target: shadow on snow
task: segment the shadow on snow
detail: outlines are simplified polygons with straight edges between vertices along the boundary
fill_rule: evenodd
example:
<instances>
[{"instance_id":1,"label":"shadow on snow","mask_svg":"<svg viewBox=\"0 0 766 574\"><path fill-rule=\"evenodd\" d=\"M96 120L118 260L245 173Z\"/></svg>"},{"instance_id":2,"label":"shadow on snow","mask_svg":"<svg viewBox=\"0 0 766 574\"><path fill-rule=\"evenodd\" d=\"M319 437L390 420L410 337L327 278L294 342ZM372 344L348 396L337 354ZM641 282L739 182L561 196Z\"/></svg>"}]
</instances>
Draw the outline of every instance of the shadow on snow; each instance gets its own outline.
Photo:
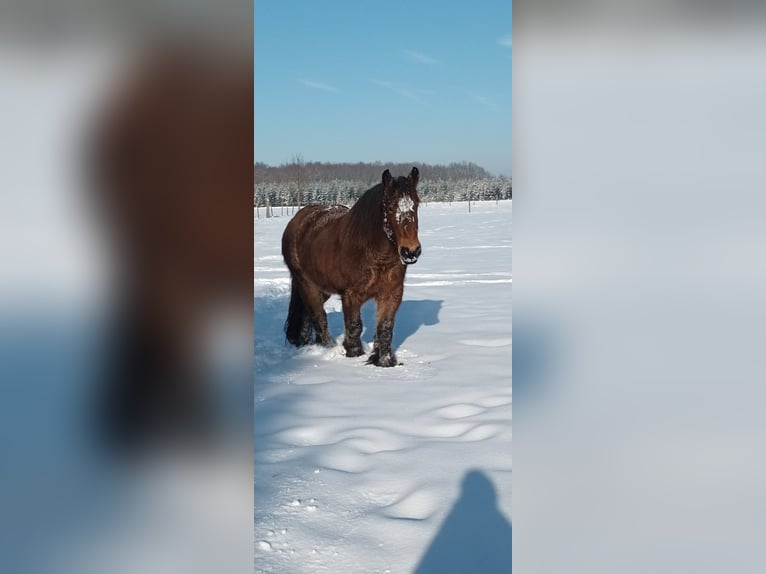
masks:
<instances>
[{"instance_id":1,"label":"shadow on snow","mask_svg":"<svg viewBox=\"0 0 766 574\"><path fill-rule=\"evenodd\" d=\"M273 451L282 448L273 436L281 430L284 422L300 410L302 402L310 401L315 389L304 386L289 385L289 381L295 374L309 373L315 359L290 346L286 341L283 327L289 303L289 293L276 296L254 297L254 432L254 494L257 501L270 500L276 493L275 484L279 482L281 473L294 471L296 460L285 465L269 460ZM439 324L438 315L444 301L420 300L416 301L403 301L396 316L393 343L394 350L423 326ZM375 315L374 303L370 302L362 308L362 317L367 328L362 339L371 344L374 335ZM336 338L344 332L343 316L341 312L329 312L328 319L331 335ZM262 518L257 504L254 519L257 524ZM346 361L343 356L338 361ZM284 387L274 389L276 385Z\"/></svg>"},{"instance_id":2,"label":"shadow on snow","mask_svg":"<svg viewBox=\"0 0 766 574\"><path fill-rule=\"evenodd\" d=\"M496 490L490 479L482 471L470 470L463 478L460 496L452 508L415 569L414 574L510 574L512 569L512 525L498 508Z\"/></svg>"},{"instance_id":3,"label":"shadow on snow","mask_svg":"<svg viewBox=\"0 0 766 574\"><path fill-rule=\"evenodd\" d=\"M403 300L397 312L395 318L392 346L394 351L421 328L421 326L431 326L439 323L439 314L444 300ZM361 338L363 342L372 343L374 338L376 321L376 310L374 301L370 300L362 306L361 314L364 330ZM328 326L332 335L336 337L344 332L344 321L342 311L328 313Z\"/></svg>"}]
</instances>

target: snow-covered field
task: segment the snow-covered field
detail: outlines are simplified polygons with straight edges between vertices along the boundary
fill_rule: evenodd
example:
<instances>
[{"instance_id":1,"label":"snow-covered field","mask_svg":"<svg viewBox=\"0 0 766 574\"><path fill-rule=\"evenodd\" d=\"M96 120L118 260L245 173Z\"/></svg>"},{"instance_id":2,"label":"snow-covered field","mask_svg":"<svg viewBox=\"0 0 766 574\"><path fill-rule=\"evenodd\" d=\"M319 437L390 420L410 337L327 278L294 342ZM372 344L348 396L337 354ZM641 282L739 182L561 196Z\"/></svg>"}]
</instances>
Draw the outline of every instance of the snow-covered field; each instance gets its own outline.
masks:
<instances>
[{"instance_id":1,"label":"snow-covered field","mask_svg":"<svg viewBox=\"0 0 766 574\"><path fill-rule=\"evenodd\" d=\"M300 350L286 346L283 330L289 296L289 275L280 255L280 237L289 217L255 219L254 245L255 379L255 532L255 571L266 573L490 573L511 572L511 201L472 203L470 215L466 203L421 205L419 216L423 256L408 269L403 302L396 316L393 347L402 366L382 369L364 364L366 357L347 359L342 350L343 320L338 297L326 302L330 330L338 345L332 349L309 347ZM369 350L374 330L374 302L368 302L362 310L364 347Z\"/></svg>"}]
</instances>

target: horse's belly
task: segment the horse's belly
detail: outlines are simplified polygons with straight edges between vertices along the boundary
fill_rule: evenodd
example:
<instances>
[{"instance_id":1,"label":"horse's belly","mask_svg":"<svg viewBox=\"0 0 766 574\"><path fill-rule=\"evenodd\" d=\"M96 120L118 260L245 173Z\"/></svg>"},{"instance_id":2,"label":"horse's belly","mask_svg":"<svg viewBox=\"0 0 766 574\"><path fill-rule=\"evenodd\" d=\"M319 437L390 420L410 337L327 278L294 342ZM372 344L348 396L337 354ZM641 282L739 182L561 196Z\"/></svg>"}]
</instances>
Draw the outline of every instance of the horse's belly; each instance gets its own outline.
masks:
<instances>
[{"instance_id":1,"label":"horse's belly","mask_svg":"<svg viewBox=\"0 0 766 574\"><path fill-rule=\"evenodd\" d=\"M301 257L304 270L308 279L315 283L320 289L326 293L341 293L346 287L347 282L338 266L337 253L334 254L328 250L324 250L316 246L307 246Z\"/></svg>"}]
</instances>

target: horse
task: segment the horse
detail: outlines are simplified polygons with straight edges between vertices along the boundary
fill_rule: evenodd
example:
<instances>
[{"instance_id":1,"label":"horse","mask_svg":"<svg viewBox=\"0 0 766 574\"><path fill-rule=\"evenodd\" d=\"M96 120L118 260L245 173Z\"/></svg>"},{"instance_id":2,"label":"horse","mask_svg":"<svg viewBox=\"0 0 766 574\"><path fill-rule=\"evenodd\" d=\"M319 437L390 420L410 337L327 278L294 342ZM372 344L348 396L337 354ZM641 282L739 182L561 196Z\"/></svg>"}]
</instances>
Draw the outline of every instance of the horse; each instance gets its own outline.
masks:
<instances>
[{"instance_id":1,"label":"horse","mask_svg":"<svg viewBox=\"0 0 766 574\"><path fill-rule=\"evenodd\" d=\"M373 297L376 302L376 328L372 351L366 363L382 367L399 365L391 347L395 316L402 300L405 275L408 266L417 262L422 250L418 237L418 208L420 201L417 191L419 172L414 166L408 176L394 179L387 168L383 173L381 182L365 192L350 209L341 205L308 205L299 210L286 227L282 239L282 254L291 276L291 294L285 329L287 341L298 347L311 344L311 334L315 332L315 343L329 347L335 344L329 333L324 304L331 294L340 294L345 327L344 347L346 358L364 355L360 338L362 331L361 306Z\"/></svg>"}]
</instances>

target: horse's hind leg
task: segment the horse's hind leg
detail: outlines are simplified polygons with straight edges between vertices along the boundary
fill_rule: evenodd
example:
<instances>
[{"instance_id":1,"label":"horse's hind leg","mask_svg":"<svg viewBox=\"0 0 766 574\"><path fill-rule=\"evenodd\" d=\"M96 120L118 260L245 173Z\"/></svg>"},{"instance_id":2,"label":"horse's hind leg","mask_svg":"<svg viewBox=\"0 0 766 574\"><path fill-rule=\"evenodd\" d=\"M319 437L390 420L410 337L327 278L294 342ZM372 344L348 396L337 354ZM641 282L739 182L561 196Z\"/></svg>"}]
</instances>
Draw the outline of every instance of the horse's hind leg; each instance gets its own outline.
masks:
<instances>
[{"instance_id":1,"label":"horse's hind leg","mask_svg":"<svg viewBox=\"0 0 766 574\"><path fill-rule=\"evenodd\" d=\"M316 343L329 347L334 346L334 342L329 333L326 313L324 310L324 303L329 297L318 289L314 284L304 281L300 285L302 295L314 328L316 332Z\"/></svg>"},{"instance_id":2,"label":"horse's hind leg","mask_svg":"<svg viewBox=\"0 0 766 574\"><path fill-rule=\"evenodd\" d=\"M347 357L356 357L362 355L363 351L360 337L362 332L362 323L360 314L361 302L350 293L345 293L342 297L342 304L345 327L345 335L343 345L345 349Z\"/></svg>"},{"instance_id":3,"label":"horse's hind leg","mask_svg":"<svg viewBox=\"0 0 766 574\"><path fill-rule=\"evenodd\" d=\"M315 327L316 334L315 343L330 347L335 344L329 333L326 311L324 309L324 303L330 298L329 294L320 291L321 307L321 311L319 315L320 321L324 326ZM323 331L326 336L320 335Z\"/></svg>"},{"instance_id":4,"label":"horse's hind leg","mask_svg":"<svg viewBox=\"0 0 766 574\"><path fill-rule=\"evenodd\" d=\"M304 316L301 326L300 335L300 346L307 345L311 342L311 337L313 329L312 321L308 314Z\"/></svg>"},{"instance_id":5,"label":"horse's hind leg","mask_svg":"<svg viewBox=\"0 0 766 574\"><path fill-rule=\"evenodd\" d=\"M299 347L311 343L312 324L308 309L298 286L298 280L293 276L292 281L291 294L287 319L285 323L285 331L287 340L292 344Z\"/></svg>"}]
</instances>

